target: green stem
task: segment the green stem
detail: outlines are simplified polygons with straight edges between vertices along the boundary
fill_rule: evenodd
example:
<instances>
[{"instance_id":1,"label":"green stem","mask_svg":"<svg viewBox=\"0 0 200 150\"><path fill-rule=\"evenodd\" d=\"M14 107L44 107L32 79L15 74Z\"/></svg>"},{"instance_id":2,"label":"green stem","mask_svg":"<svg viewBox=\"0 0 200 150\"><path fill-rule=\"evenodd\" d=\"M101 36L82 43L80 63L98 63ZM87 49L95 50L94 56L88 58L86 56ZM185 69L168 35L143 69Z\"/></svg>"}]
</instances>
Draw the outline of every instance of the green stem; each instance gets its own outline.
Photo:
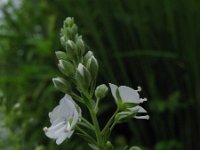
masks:
<instances>
[{"instance_id":1,"label":"green stem","mask_svg":"<svg viewBox=\"0 0 200 150\"><path fill-rule=\"evenodd\" d=\"M110 128L111 132L112 130L117 123L118 122L114 121Z\"/></svg>"},{"instance_id":2,"label":"green stem","mask_svg":"<svg viewBox=\"0 0 200 150\"><path fill-rule=\"evenodd\" d=\"M98 107L100 99L97 99L96 104L94 108L96 114L98 111Z\"/></svg>"},{"instance_id":3,"label":"green stem","mask_svg":"<svg viewBox=\"0 0 200 150\"><path fill-rule=\"evenodd\" d=\"M97 138L97 142L99 145L100 147L101 143L101 133L98 121L95 113L93 107L92 109L92 105L90 105L89 111L92 119L93 125L94 123L96 138Z\"/></svg>"},{"instance_id":4,"label":"green stem","mask_svg":"<svg viewBox=\"0 0 200 150\"><path fill-rule=\"evenodd\" d=\"M102 131L102 136L104 134L111 124L113 120L117 113L118 113L119 109L116 109L116 111L114 113L105 126Z\"/></svg>"},{"instance_id":5,"label":"green stem","mask_svg":"<svg viewBox=\"0 0 200 150\"><path fill-rule=\"evenodd\" d=\"M87 124L89 128L94 129L94 126L87 120L83 117L82 116L82 121L86 123Z\"/></svg>"},{"instance_id":6,"label":"green stem","mask_svg":"<svg viewBox=\"0 0 200 150\"><path fill-rule=\"evenodd\" d=\"M71 93L72 97L76 100L81 103L85 103L84 102L83 98L79 96L74 93Z\"/></svg>"},{"instance_id":7,"label":"green stem","mask_svg":"<svg viewBox=\"0 0 200 150\"><path fill-rule=\"evenodd\" d=\"M86 132L81 128L78 126L76 126L76 130L78 131L88 138L93 144L97 144L95 140Z\"/></svg>"}]
</instances>

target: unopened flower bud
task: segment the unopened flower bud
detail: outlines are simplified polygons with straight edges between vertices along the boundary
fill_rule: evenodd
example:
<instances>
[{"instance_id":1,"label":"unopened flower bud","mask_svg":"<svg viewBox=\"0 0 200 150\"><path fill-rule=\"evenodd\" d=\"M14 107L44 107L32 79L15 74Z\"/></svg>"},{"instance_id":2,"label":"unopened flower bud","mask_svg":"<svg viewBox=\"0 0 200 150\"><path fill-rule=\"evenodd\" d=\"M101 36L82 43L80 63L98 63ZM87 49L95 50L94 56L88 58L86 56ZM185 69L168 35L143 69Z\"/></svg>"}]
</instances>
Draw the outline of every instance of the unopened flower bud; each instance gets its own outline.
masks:
<instances>
[{"instance_id":1,"label":"unopened flower bud","mask_svg":"<svg viewBox=\"0 0 200 150\"><path fill-rule=\"evenodd\" d=\"M94 79L95 79L97 75L99 67L98 63L95 57L93 56L87 61L87 65L86 65L91 74L93 80Z\"/></svg>"},{"instance_id":2,"label":"unopened flower bud","mask_svg":"<svg viewBox=\"0 0 200 150\"><path fill-rule=\"evenodd\" d=\"M64 79L60 77L55 77L57 78L53 78L52 80L54 84L54 85L56 88L57 89L64 93L70 93L71 91L71 87L69 83Z\"/></svg>"},{"instance_id":3,"label":"unopened flower bud","mask_svg":"<svg viewBox=\"0 0 200 150\"><path fill-rule=\"evenodd\" d=\"M59 60L59 62L58 67L61 72L67 76L70 76L74 74L75 73L75 69L72 63L68 61L63 60Z\"/></svg>"},{"instance_id":4,"label":"unopened flower bud","mask_svg":"<svg viewBox=\"0 0 200 150\"><path fill-rule=\"evenodd\" d=\"M67 17L64 22L64 26L68 27L72 27L74 23L74 18L70 17Z\"/></svg>"},{"instance_id":5,"label":"unopened flower bud","mask_svg":"<svg viewBox=\"0 0 200 150\"><path fill-rule=\"evenodd\" d=\"M95 95L97 99L101 99L105 97L107 95L108 91L108 87L104 84L100 85L96 88L95 93Z\"/></svg>"},{"instance_id":6,"label":"unopened flower bud","mask_svg":"<svg viewBox=\"0 0 200 150\"><path fill-rule=\"evenodd\" d=\"M74 42L71 40L67 40L67 44L66 42L67 46L66 48L68 49L66 49L67 51L70 50L75 50L76 46Z\"/></svg>"},{"instance_id":7,"label":"unopened flower bud","mask_svg":"<svg viewBox=\"0 0 200 150\"><path fill-rule=\"evenodd\" d=\"M77 49L82 57L83 53L84 55L85 49L85 45L83 40L81 39L83 38L78 37L77 42L76 40Z\"/></svg>"},{"instance_id":8,"label":"unopened flower bud","mask_svg":"<svg viewBox=\"0 0 200 150\"><path fill-rule=\"evenodd\" d=\"M106 144L106 150L113 150L113 146L111 142L109 141L107 141Z\"/></svg>"},{"instance_id":9,"label":"unopened flower bud","mask_svg":"<svg viewBox=\"0 0 200 150\"><path fill-rule=\"evenodd\" d=\"M133 146L128 150L143 150L137 146Z\"/></svg>"},{"instance_id":10,"label":"unopened flower bud","mask_svg":"<svg viewBox=\"0 0 200 150\"><path fill-rule=\"evenodd\" d=\"M88 70L83 64L79 63L75 76L76 81L79 87L79 88L86 89L89 87L91 79L91 76Z\"/></svg>"},{"instance_id":11,"label":"unopened flower bud","mask_svg":"<svg viewBox=\"0 0 200 150\"><path fill-rule=\"evenodd\" d=\"M67 60L68 58L66 53L62 51L56 51L55 53L58 60Z\"/></svg>"},{"instance_id":12,"label":"unopened flower bud","mask_svg":"<svg viewBox=\"0 0 200 150\"><path fill-rule=\"evenodd\" d=\"M85 65L87 61L93 56L93 52L91 51L89 51L85 54L84 59Z\"/></svg>"}]
</instances>

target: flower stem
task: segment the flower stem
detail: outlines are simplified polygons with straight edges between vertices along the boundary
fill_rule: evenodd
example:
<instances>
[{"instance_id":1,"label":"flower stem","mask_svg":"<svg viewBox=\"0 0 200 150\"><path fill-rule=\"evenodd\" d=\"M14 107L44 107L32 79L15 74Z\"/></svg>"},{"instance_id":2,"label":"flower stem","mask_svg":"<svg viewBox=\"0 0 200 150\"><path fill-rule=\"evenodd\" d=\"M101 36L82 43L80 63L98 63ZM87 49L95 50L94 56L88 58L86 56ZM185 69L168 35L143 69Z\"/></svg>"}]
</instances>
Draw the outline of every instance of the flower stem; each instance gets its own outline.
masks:
<instances>
[{"instance_id":1,"label":"flower stem","mask_svg":"<svg viewBox=\"0 0 200 150\"><path fill-rule=\"evenodd\" d=\"M90 140L90 142L92 142L93 144L97 144L95 140L86 132L81 128L78 126L75 128L86 137L88 137L86 138Z\"/></svg>"},{"instance_id":2,"label":"flower stem","mask_svg":"<svg viewBox=\"0 0 200 150\"><path fill-rule=\"evenodd\" d=\"M101 133L98 121L96 115L96 113L95 113L93 108L91 107L90 106L89 110L92 120L93 123L95 128L95 132L97 140L98 145L100 146L101 144Z\"/></svg>"},{"instance_id":3,"label":"flower stem","mask_svg":"<svg viewBox=\"0 0 200 150\"><path fill-rule=\"evenodd\" d=\"M89 128L93 130L94 128L94 126L87 120L83 117L82 118L83 122L85 122L88 126Z\"/></svg>"},{"instance_id":4,"label":"flower stem","mask_svg":"<svg viewBox=\"0 0 200 150\"><path fill-rule=\"evenodd\" d=\"M103 135L112 123L113 120L117 113L118 113L119 109L116 109L116 110L112 116L107 123L103 129L101 133Z\"/></svg>"}]
</instances>

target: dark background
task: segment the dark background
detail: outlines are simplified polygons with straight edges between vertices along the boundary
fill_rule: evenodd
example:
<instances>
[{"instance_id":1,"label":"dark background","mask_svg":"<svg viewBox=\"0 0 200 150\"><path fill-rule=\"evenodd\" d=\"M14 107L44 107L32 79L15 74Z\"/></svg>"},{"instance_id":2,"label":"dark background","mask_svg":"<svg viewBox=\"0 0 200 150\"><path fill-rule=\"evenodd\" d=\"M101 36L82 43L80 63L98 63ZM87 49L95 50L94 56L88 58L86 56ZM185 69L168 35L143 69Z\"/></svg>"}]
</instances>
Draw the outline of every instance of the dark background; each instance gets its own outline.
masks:
<instances>
[{"instance_id":1,"label":"dark background","mask_svg":"<svg viewBox=\"0 0 200 150\"><path fill-rule=\"evenodd\" d=\"M42 128L49 125L48 114L63 95L53 87L51 79L60 74L57 68L57 61L55 55L55 50L63 50L60 43L59 38L60 29L65 18L69 16L74 17L79 29L80 33L90 49L95 53L100 65L100 70L98 78L98 84L111 82L120 85L126 85L136 88L139 84L143 89L141 95L148 98L148 102L143 105L148 111L151 117L149 121L137 120L132 120L128 123L122 124L116 127L111 137L111 141L120 149L120 146L128 144L141 146L145 150L200 150L200 128L200 43L200 1L196 0L109 0L12 0L1 4L0 13L0 105L0 149L4 150L21 150L32 149L39 150L72 149L80 150L89 148L78 136L74 135L69 142L64 142L61 146L57 146L54 141L47 138L43 133ZM110 116L116 106L110 94L102 103L102 110L99 117L102 127L106 120L106 116Z\"/></svg>"}]
</instances>

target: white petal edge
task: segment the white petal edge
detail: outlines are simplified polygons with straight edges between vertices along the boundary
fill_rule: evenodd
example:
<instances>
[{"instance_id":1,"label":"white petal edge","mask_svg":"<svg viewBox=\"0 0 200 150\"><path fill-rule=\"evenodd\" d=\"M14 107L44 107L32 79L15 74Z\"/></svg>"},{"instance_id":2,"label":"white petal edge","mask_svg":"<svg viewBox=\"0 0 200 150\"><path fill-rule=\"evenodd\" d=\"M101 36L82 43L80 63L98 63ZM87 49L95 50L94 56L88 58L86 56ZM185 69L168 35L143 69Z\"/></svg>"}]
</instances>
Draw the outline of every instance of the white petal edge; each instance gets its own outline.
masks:
<instances>
[{"instance_id":1,"label":"white petal edge","mask_svg":"<svg viewBox=\"0 0 200 150\"><path fill-rule=\"evenodd\" d=\"M139 106L136 106L128 109L131 111L134 111L138 113L147 113L147 112L143 107Z\"/></svg>"},{"instance_id":2,"label":"white petal edge","mask_svg":"<svg viewBox=\"0 0 200 150\"><path fill-rule=\"evenodd\" d=\"M56 140L56 144L59 145L67 138L70 138L74 131L69 131L71 132L65 132L60 135Z\"/></svg>"},{"instance_id":3,"label":"white petal edge","mask_svg":"<svg viewBox=\"0 0 200 150\"><path fill-rule=\"evenodd\" d=\"M109 84L111 91L112 94L115 100L117 101L117 98L116 93L118 88L119 87L114 84L110 83Z\"/></svg>"},{"instance_id":4,"label":"white petal edge","mask_svg":"<svg viewBox=\"0 0 200 150\"><path fill-rule=\"evenodd\" d=\"M144 115L146 116L136 116L133 118L140 119L144 119L149 120L150 116L148 115Z\"/></svg>"}]
</instances>

